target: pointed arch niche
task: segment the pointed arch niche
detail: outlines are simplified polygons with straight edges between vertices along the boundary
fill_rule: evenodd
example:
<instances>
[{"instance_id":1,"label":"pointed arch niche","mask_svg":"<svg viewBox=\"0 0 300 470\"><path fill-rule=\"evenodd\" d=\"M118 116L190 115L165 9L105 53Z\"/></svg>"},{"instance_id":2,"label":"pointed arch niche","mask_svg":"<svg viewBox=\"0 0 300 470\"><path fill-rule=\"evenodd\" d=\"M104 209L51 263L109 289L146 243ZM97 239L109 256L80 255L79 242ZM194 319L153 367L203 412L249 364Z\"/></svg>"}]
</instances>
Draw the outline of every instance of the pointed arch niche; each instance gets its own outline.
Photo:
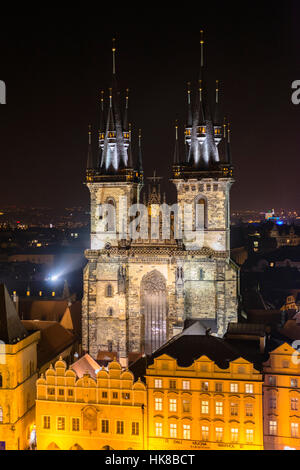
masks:
<instances>
[{"instance_id":1,"label":"pointed arch niche","mask_svg":"<svg viewBox=\"0 0 300 470\"><path fill-rule=\"evenodd\" d=\"M154 270L143 277L141 284L141 311L143 316L144 336L144 349L146 354L150 354L156 350L167 341L167 326L168 306L166 282L165 278L159 271Z\"/></svg>"}]
</instances>

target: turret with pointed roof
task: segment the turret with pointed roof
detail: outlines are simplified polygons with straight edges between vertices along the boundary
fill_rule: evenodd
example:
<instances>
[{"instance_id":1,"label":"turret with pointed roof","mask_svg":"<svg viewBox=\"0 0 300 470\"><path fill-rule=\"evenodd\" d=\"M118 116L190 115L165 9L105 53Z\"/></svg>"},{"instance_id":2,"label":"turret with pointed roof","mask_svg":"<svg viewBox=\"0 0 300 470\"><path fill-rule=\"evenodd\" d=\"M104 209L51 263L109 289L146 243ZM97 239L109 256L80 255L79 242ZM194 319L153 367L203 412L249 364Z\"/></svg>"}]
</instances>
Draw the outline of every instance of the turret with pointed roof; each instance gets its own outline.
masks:
<instances>
[{"instance_id":1,"label":"turret with pointed roof","mask_svg":"<svg viewBox=\"0 0 300 470\"><path fill-rule=\"evenodd\" d=\"M2 284L0 287L0 341L5 344L10 345L15 344L22 340L28 336L28 332L24 327L19 317L13 302L7 290L6 286Z\"/></svg>"},{"instance_id":2,"label":"turret with pointed roof","mask_svg":"<svg viewBox=\"0 0 300 470\"><path fill-rule=\"evenodd\" d=\"M187 149L186 161L181 163L180 170L174 161L174 177L179 178L218 177L232 177L231 161L229 158L229 150L230 138L226 143L224 155L220 154L220 144L222 140L222 126L220 123L220 82L216 80L215 99L214 109L211 110L208 97L208 90L205 79L204 60L204 40L203 31L201 31L201 57L198 90L194 105L192 101L191 84L188 85L188 121L185 133L185 142Z\"/></svg>"},{"instance_id":3,"label":"turret with pointed roof","mask_svg":"<svg viewBox=\"0 0 300 470\"><path fill-rule=\"evenodd\" d=\"M131 134L129 127L129 89L126 90L126 96L124 112L121 111L120 94L118 87L116 69L116 47L114 38L112 47L113 59L113 72L111 88L109 90L109 100L106 126L104 123L104 96L102 91L101 102L101 118L99 138L99 163L92 170L88 167L87 176L87 182L120 181L138 181L140 176L138 170L134 168L132 155Z\"/></svg>"}]
</instances>

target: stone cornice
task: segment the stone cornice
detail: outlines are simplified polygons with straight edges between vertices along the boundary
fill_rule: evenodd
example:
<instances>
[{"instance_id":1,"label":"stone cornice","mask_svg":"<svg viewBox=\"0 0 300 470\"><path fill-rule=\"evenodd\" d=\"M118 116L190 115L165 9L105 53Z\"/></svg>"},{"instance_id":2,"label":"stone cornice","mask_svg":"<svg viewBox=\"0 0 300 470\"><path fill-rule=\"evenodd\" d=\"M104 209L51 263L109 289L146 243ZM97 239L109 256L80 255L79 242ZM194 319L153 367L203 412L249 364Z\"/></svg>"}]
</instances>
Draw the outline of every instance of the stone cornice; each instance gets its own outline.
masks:
<instances>
[{"instance_id":1,"label":"stone cornice","mask_svg":"<svg viewBox=\"0 0 300 470\"><path fill-rule=\"evenodd\" d=\"M184 250L177 247L152 246L146 247L132 246L128 248L124 248L112 247L108 250L86 250L85 255L88 260L96 260L101 257L108 257L109 260L110 257L133 258L137 256L150 255L154 256L157 260L162 257L175 257L178 259L196 258L225 259L229 258L229 253L225 251L218 252L206 247L199 250Z\"/></svg>"}]
</instances>

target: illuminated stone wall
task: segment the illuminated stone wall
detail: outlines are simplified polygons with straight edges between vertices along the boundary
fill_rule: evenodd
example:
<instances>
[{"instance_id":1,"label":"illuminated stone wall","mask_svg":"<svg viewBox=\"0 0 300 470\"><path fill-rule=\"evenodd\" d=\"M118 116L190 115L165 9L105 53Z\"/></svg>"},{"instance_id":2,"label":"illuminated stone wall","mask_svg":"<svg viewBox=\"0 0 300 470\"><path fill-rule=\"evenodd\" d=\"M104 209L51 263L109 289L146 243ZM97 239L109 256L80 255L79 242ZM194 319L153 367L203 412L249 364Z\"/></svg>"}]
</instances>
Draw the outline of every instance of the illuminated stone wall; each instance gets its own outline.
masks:
<instances>
[{"instance_id":1,"label":"illuminated stone wall","mask_svg":"<svg viewBox=\"0 0 300 470\"><path fill-rule=\"evenodd\" d=\"M97 380L87 374L78 380L74 371L67 368L65 361L58 361L55 366L49 369L44 376L37 381L36 423L37 435L37 450L142 450L145 444L144 440L145 436L146 395L145 386L141 381L134 382L133 375L127 371L122 371L120 364L116 362L111 363L108 371L102 370L97 373Z\"/></svg>"},{"instance_id":2,"label":"illuminated stone wall","mask_svg":"<svg viewBox=\"0 0 300 470\"><path fill-rule=\"evenodd\" d=\"M197 243L190 243L183 239L177 244L175 240L156 241L154 240L118 243L112 239L112 234L101 232L97 207L111 198L116 201L118 214L120 197L127 195L128 204L135 203L140 187L131 183L89 183L91 195L91 250L86 252L88 263L84 275L84 290L82 328L83 332L83 350L88 351L96 360L99 352L110 351L118 354L119 359L126 362L129 353L143 353L145 349L145 322L141 292L141 285L144 277L155 271L159 272L165 279L167 299L167 340L180 332L186 319L215 319L218 333L221 337L226 331L228 323L237 321L239 273L238 267L230 260L230 242L229 193L233 180L223 178L216 180L211 179L182 181L177 179L178 202L181 207L188 203L193 209L197 200L203 197L206 202L206 224L204 229L198 230L193 225L193 235L198 237ZM120 269L125 273L122 286L119 277ZM110 284L113 296L106 296L106 290ZM178 270L182 271L181 284L178 278ZM117 220L116 232L121 231ZM195 219L194 208L190 216Z\"/></svg>"},{"instance_id":3,"label":"illuminated stone wall","mask_svg":"<svg viewBox=\"0 0 300 470\"><path fill-rule=\"evenodd\" d=\"M29 445L30 433L34 429L35 419L35 398L37 374L37 343L40 337L40 332L36 332L14 345L4 345L5 353L0 355L0 373L2 377L2 388L0 385L0 416L2 420L0 423L0 442L5 444L0 445L7 450L23 450L27 449Z\"/></svg>"}]
</instances>

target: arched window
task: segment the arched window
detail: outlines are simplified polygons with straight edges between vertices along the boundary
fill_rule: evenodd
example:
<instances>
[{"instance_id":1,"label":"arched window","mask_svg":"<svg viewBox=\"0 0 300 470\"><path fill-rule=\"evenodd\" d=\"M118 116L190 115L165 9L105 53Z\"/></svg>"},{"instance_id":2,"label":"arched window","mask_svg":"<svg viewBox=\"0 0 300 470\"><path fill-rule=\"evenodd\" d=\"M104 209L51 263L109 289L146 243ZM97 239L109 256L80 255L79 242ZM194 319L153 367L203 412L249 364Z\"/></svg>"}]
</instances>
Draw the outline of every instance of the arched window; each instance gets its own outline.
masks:
<instances>
[{"instance_id":1,"label":"arched window","mask_svg":"<svg viewBox=\"0 0 300 470\"><path fill-rule=\"evenodd\" d=\"M0 409L0 423L3 423L3 410L1 406Z\"/></svg>"},{"instance_id":2,"label":"arched window","mask_svg":"<svg viewBox=\"0 0 300 470\"><path fill-rule=\"evenodd\" d=\"M109 308L107 314L108 312L108 316L112 317L113 315L113 309L111 308Z\"/></svg>"},{"instance_id":3,"label":"arched window","mask_svg":"<svg viewBox=\"0 0 300 470\"><path fill-rule=\"evenodd\" d=\"M106 297L110 297L109 298L113 297L113 288L111 284L109 284L108 286L107 284L106 291Z\"/></svg>"},{"instance_id":4,"label":"arched window","mask_svg":"<svg viewBox=\"0 0 300 470\"><path fill-rule=\"evenodd\" d=\"M196 199L195 204L195 212L196 230L202 230L207 228L207 200L202 195L200 198Z\"/></svg>"},{"instance_id":5,"label":"arched window","mask_svg":"<svg viewBox=\"0 0 300 470\"><path fill-rule=\"evenodd\" d=\"M116 205L114 199L110 198L106 201L106 205L108 206L107 214L107 218L106 231L109 232L115 232L116 228Z\"/></svg>"}]
</instances>

